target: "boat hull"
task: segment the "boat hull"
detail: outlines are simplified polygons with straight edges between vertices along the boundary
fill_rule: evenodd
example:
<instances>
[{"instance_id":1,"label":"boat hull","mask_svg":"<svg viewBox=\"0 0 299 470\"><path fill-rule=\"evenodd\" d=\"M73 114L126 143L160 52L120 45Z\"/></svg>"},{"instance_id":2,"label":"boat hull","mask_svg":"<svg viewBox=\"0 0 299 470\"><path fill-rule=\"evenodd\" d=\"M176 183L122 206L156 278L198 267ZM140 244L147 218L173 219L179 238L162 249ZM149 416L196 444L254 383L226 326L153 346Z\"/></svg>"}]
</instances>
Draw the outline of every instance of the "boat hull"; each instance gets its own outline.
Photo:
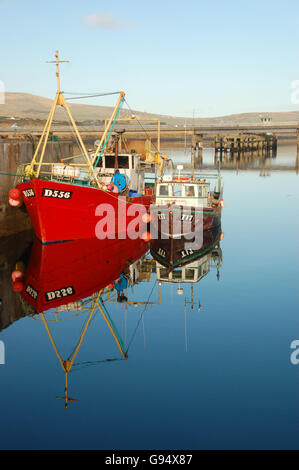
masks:
<instances>
[{"instance_id":1,"label":"boat hull","mask_svg":"<svg viewBox=\"0 0 299 470\"><path fill-rule=\"evenodd\" d=\"M174 204L170 206L166 205L153 205L151 208L151 214L152 234L154 239L164 239L185 237L192 240L192 234L198 234L208 230L213 230L221 226L221 207L209 208L200 207L196 208L187 206L180 206Z\"/></svg>"},{"instance_id":2,"label":"boat hull","mask_svg":"<svg viewBox=\"0 0 299 470\"><path fill-rule=\"evenodd\" d=\"M99 291L119 278L120 274L148 251L149 246L141 240L129 240L111 241L105 245L96 239L86 240L79 240L47 245L42 244L35 238L27 264L22 295L23 299L31 305L37 313L42 312L84 299Z\"/></svg>"},{"instance_id":3,"label":"boat hull","mask_svg":"<svg viewBox=\"0 0 299 470\"><path fill-rule=\"evenodd\" d=\"M177 239L171 238L169 239L151 240L150 245L150 251L153 258L165 267L172 268L184 266L196 260L197 260L211 252L219 243L221 236L221 226L209 230L205 230L203 234L203 239L201 243L190 248L188 247L189 241L184 237Z\"/></svg>"},{"instance_id":4,"label":"boat hull","mask_svg":"<svg viewBox=\"0 0 299 470\"><path fill-rule=\"evenodd\" d=\"M44 244L73 240L77 240L97 238L104 239L117 239L136 238L141 229L134 221L138 212L146 212L153 201L153 196L145 196L130 198L95 188L52 181L46 181L38 179L33 179L28 182L20 184L16 187L21 191L24 203L32 223L37 238Z\"/></svg>"}]
</instances>

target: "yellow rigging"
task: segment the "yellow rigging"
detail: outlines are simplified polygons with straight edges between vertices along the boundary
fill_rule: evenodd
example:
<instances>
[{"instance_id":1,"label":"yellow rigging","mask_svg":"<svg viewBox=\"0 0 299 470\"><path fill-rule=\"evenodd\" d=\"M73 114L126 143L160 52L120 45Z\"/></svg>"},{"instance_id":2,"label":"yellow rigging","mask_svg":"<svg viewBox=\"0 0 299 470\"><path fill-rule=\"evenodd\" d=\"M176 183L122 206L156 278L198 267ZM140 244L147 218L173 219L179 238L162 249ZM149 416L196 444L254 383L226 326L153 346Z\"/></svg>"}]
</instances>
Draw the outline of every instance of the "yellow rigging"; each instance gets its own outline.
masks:
<instances>
[{"instance_id":1,"label":"yellow rigging","mask_svg":"<svg viewBox=\"0 0 299 470\"><path fill-rule=\"evenodd\" d=\"M92 299L92 305L90 309L89 308L90 312L76 347L69 360L64 360L62 359L48 325L43 312L39 314L42 320L52 345L60 364L65 375L65 381L64 396L55 398L60 399L65 399L65 408L69 408L68 407L69 402L79 401L73 398L69 398L68 393L68 374L71 370L74 364L74 362L77 356L93 316L98 307L111 332L122 355L125 360L129 358L126 353L123 349L117 336L100 302L102 291L99 291Z\"/></svg>"}]
</instances>

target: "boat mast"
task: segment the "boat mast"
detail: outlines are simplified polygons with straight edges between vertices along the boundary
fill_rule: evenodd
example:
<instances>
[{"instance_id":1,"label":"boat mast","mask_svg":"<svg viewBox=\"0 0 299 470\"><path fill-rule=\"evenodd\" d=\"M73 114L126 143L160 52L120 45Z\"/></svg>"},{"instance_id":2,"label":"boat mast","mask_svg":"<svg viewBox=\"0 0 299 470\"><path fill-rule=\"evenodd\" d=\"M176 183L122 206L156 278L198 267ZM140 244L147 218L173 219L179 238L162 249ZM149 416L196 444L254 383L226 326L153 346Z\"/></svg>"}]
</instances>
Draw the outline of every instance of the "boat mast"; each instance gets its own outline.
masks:
<instances>
[{"instance_id":1,"label":"boat mast","mask_svg":"<svg viewBox=\"0 0 299 470\"><path fill-rule=\"evenodd\" d=\"M97 309L100 311L108 326L123 357L126 361L128 358L127 352L125 350L121 340L118 336L113 323L105 312L101 298L103 292L101 289L97 294L93 295L92 299L92 303L91 307L88 307L89 313L87 320L83 329L80 335L79 340L76 347L74 351L68 360L63 360L58 350L54 340L43 312L39 313L48 335L51 343L61 366L63 371L65 375L65 383L64 396L59 396L55 398L60 399L65 399L65 408L69 408L68 407L69 402L74 402L79 400L72 398L68 397L68 375L71 371L80 348L82 344L87 331L92 319L94 316Z\"/></svg>"},{"instance_id":2,"label":"boat mast","mask_svg":"<svg viewBox=\"0 0 299 470\"><path fill-rule=\"evenodd\" d=\"M57 50L55 54L56 60L54 61L46 61L46 63L56 63L56 68L57 86L57 93L60 93L60 75L59 64L62 63L68 63L71 61L67 60L59 60L59 53Z\"/></svg>"},{"instance_id":3,"label":"boat mast","mask_svg":"<svg viewBox=\"0 0 299 470\"><path fill-rule=\"evenodd\" d=\"M30 166L30 170L33 172L35 164L37 165L36 178L40 177L39 176L45 153L46 146L52 124L56 106L60 106L64 107L68 115L87 162L87 166L88 166L91 173L95 178L99 186L93 167L90 161L88 153L80 135L79 131L71 113L68 105L60 88L60 76L59 63L68 63L68 60L59 60L59 53L60 52L56 51L55 56L55 61L46 61L46 63L56 63L57 90L56 95L47 120L38 144L31 163ZM41 152L39 160L36 159L41 147Z\"/></svg>"}]
</instances>

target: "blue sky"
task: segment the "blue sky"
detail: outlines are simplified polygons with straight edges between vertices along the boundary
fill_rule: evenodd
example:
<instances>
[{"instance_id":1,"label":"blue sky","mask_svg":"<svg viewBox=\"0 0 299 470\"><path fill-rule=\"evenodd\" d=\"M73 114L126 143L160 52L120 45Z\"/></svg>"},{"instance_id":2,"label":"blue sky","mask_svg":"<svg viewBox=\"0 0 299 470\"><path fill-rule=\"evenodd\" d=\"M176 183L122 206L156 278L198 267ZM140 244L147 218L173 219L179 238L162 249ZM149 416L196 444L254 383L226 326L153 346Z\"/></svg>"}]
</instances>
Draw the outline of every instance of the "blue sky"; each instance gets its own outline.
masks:
<instances>
[{"instance_id":1,"label":"blue sky","mask_svg":"<svg viewBox=\"0 0 299 470\"><path fill-rule=\"evenodd\" d=\"M263 112L297 110L299 106L291 102L291 83L299 78L299 0L232 0L222 1L178 0L126 1L115 0L111 3L94 0L54 0L47 2L36 0L0 0L0 31L1 53L0 79L4 82L6 91L26 92L51 97L56 91L55 67L44 62L54 57L55 50L59 48L61 59L70 59L72 63L63 65L62 86L63 91L82 92L101 92L125 90L130 107L143 111L193 117L212 116L243 112ZM113 104L112 98L96 102L105 105Z\"/></svg>"}]
</instances>

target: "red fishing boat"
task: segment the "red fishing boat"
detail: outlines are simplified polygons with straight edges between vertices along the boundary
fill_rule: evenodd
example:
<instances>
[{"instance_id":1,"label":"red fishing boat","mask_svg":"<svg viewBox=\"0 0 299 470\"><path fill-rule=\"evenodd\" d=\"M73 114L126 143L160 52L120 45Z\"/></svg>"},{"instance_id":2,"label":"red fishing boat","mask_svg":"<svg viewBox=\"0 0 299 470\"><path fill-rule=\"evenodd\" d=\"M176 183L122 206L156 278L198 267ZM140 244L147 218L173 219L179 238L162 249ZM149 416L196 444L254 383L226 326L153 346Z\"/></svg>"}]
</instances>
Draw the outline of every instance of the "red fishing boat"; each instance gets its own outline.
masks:
<instances>
[{"instance_id":1,"label":"red fishing boat","mask_svg":"<svg viewBox=\"0 0 299 470\"><path fill-rule=\"evenodd\" d=\"M57 80L57 93L31 163L18 169L17 188L10 191L10 205L19 206L23 200L32 223L36 235L43 244L47 244L69 240L78 240L95 238L104 239L113 239L136 238L142 236L139 223L153 201L153 197L145 188L145 171L139 155L121 153L118 147L118 139L114 138L114 147L112 153L105 153L108 141L113 137L112 132L125 99L125 94L120 92L116 105L101 138L93 152L87 151L60 86L59 66L60 62L58 52L56 54ZM61 159L60 163L51 163L43 161L55 110L57 106L64 107L73 128L80 151L79 155L75 155L71 158Z\"/></svg>"},{"instance_id":2,"label":"red fishing boat","mask_svg":"<svg viewBox=\"0 0 299 470\"><path fill-rule=\"evenodd\" d=\"M148 251L149 245L141 240L131 240L111 241L105 245L96 239L71 241L62 243L47 245L42 244L35 238L31 251L28 263L25 267L25 274L21 281L16 281L22 285L20 289L23 299L32 305L37 314L66 304L71 309L75 309L81 299L85 299L100 291L120 277L121 273Z\"/></svg>"}]
</instances>

